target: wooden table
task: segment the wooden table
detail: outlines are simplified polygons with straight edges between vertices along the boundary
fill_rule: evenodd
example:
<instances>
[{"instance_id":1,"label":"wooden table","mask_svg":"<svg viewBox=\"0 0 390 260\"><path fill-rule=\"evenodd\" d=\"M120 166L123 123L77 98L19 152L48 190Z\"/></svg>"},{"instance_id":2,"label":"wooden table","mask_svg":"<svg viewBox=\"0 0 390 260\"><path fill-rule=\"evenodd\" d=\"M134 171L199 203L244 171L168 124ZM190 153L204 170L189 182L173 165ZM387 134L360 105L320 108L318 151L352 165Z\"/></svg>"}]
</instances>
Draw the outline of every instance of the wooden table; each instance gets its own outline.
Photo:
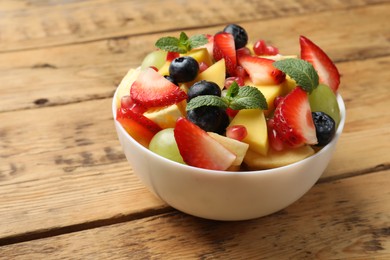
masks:
<instances>
[{"instance_id":1,"label":"wooden table","mask_svg":"<svg viewBox=\"0 0 390 260\"><path fill-rule=\"evenodd\" d=\"M83 1L1 0L0 8L0 259L331 259L390 259L390 106L390 2L385 0L333 1L252 1L230 0L168 1L87 0ZM252 40L262 38L278 46L282 53L299 54L298 36L303 34L316 42L333 58L342 74L340 91L346 102L347 122L333 159L319 182L296 203L277 213L251 221L221 222L200 219L176 211L151 194L134 175L123 154L115 132L110 107L114 90L129 68L138 66L146 54L152 50L155 40L161 36L176 35L183 31L190 35L198 33L215 33L232 21L246 28Z\"/></svg>"}]
</instances>

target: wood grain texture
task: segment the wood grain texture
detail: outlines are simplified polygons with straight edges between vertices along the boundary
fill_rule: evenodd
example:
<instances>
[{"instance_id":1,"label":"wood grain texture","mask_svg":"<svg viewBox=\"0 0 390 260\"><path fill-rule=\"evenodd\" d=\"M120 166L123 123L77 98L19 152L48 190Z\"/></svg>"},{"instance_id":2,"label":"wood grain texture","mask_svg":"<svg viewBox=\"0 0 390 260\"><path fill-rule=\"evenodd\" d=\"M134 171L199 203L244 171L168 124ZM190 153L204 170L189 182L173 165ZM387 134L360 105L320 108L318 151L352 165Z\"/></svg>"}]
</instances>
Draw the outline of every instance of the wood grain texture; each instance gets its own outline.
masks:
<instances>
[{"instance_id":1,"label":"wood grain texture","mask_svg":"<svg viewBox=\"0 0 390 260\"><path fill-rule=\"evenodd\" d=\"M178 213L172 213L74 233L12 245L0 247L0 259L39 259L43 258L58 259L221 259L388 259L390 255L390 198L389 194L390 172L384 171L317 185L302 199L284 210L270 216L250 221L236 222L221 222L205 220Z\"/></svg>"},{"instance_id":2,"label":"wood grain texture","mask_svg":"<svg viewBox=\"0 0 390 260\"><path fill-rule=\"evenodd\" d=\"M160 37L180 33L178 31L128 37L114 38L94 42L27 51L0 53L0 77L2 81L0 88L1 97L0 112L57 105L109 97L113 94L115 88L128 69L139 66L144 56L154 48L154 42ZM262 38L279 47L281 52L285 54L299 54L299 35L306 35L322 47L337 62L367 59L389 55L390 51L390 44L389 40L390 26L387 22L390 5L381 4L352 10L341 9L337 11L286 17L275 19L245 22L241 24L247 29L252 41ZM222 25L207 28L188 30L187 34L204 33L214 33L222 29ZM378 74L386 74L381 69ZM21 93L29 93L21 98ZM358 33L348 33L352 31L358 31ZM323 30L318 30L319 25Z\"/></svg>"},{"instance_id":3,"label":"wood grain texture","mask_svg":"<svg viewBox=\"0 0 390 260\"><path fill-rule=\"evenodd\" d=\"M338 0L317 2L314 6L311 1L286 0L282 2L278 1L257 1L223 0L211 1L204 0L194 1L183 1L167 0L161 5L161 1L151 0L140 1L112 0L64 1L37 1L21 0L19 1L1 1L0 6L1 15L0 24L0 51L11 51L46 47L86 42L117 37L147 34L152 32L176 30L180 28L206 27L217 24L224 24L230 22L242 22L250 20L258 20L320 12L341 9L347 9L387 2L384 0L369 0L347 1Z\"/></svg>"},{"instance_id":4,"label":"wood grain texture","mask_svg":"<svg viewBox=\"0 0 390 260\"><path fill-rule=\"evenodd\" d=\"M132 172L123 155L114 129L110 107L111 99L104 99L59 106L10 112L0 114L1 125L0 130L0 157L3 162L0 167L0 218L9 224L0 226L1 238L50 229L57 229L68 225L105 220L119 215L130 216L143 211L167 206L147 191ZM379 66L386 70L390 68L390 57L342 63L341 68L344 73L345 85L341 91L345 98L347 109L347 122L333 158L323 177L324 179L351 176L387 168L390 164L388 153L390 118L387 101L390 97L390 93L385 86L389 80L389 76L378 78L378 82L370 82L375 76ZM45 223L41 221L43 215L49 219ZM20 222L29 224L21 227ZM369 83L371 92L366 90ZM24 120L14 120L14 118L24 118ZM382 111L379 115L376 111Z\"/></svg>"}]
</instances>

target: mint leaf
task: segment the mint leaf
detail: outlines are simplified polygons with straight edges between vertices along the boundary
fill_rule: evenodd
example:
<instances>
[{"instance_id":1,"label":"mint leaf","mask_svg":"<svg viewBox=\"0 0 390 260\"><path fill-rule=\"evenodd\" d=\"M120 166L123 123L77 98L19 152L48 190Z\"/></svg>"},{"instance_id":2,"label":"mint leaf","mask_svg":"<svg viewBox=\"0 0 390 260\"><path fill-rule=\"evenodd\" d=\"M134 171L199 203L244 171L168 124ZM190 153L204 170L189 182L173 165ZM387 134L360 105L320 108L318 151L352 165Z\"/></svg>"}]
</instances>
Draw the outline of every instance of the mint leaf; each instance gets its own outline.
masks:
<instances>
[{"instance_id":1,"label":"mint leaf","mask_svg":"<svg viewBox=\"0 0 390 260\"><path fill-rule=\"evenodd\" d=\"M177 52L183 54L184 54L193 49L208 43L208 41L207 37L203 34L195 35L189 38L188 37L184 32L181 32L179 38L174 37L170 36L164 37L161 38L156 41L155 46L160 49L169 52Z\"/></svg>"},{"instance_id":2,"label":"mint leaf","mask_svg":"<svg viewBox=\"0 0 390 260\"><path fill-rule=\"evenodd\" d=\"M202 96L198 96L192 99L187 103L186 110L188 111L199 107L206 106L213 106L220 107L226 109L228 106L227 102L222 98L218 96L210 95L200 95Z\"/></svg>"},{"instance_id":3,"label":"mint leaf","mask_svg":"<svg viewBox=\"0 0 390 260\"><path fill-rule=\"evenodd\" d=\"M232 81L234 82L230 85L228 90L226 94L226 97L230 99L235 97L239 92L240 87L239 86L236 81Z\"/></svg>"},{"instance_id":4,"label":"mint leaf","mask_svg":"<svg viewBox=\"0 0 390 260\"><path fill-rule=\"evenodd\" d=\"M267 101L266 100L263 94L255 87L248 86L244 86L244 87L239 88L238 94L236 95L230 103L229 107L232 109L236 110L247 109L261 109L265 110L268 109Z\"/></svg>"},{"instance_id":5,"label":"mint leaf","mask_svg":"<svg viewBox=\"0 0 390 260\"><path fill-rule=\"evenodd\" d=\"M190 49L193 49L204 45L208 43L208 41L207 37L203 34L197 34L199 35L194 35L189 38L189 41Z\"/></svg>"},{"instance_id":6,"label":"mint leaf","mask_svg":"<svg viewBox=\"0 0 390 260\"><path fill-rule=\"evenodd\" d=\"M288 75L296 81L297 85L301 86L306 92L311 93L313 89L317 87L319 83L319 78L317 73L312 64L304 60L298 59L290 59L280 60L273 63L273 67L274 66Z\"/></svg>"}]
</instances>

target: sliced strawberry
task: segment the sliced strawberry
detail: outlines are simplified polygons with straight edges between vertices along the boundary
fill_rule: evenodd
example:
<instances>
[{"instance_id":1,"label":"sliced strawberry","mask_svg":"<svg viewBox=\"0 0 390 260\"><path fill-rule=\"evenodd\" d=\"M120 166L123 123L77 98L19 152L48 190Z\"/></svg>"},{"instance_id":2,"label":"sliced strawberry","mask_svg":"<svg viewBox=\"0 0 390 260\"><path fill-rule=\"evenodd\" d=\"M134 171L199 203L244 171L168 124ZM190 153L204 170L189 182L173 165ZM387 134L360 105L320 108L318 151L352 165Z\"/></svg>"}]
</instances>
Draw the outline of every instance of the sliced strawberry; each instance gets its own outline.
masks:
<instances>
[{"instance_id":1,"label":"sliced strawberry","mask_svg":"<svg viewBox=\"0 0 390 260\"><path fill-rule=\"evenodd\" d=\"M132 137L143 146L148 147L149 144L154 135L161 130L162 130L160 126L148 118L139 113L135 112L130 109L124 109L118 108L116 119L124 128L130 135Z\"/></svg>"},{"instance_id":2,"label":"sliced strawberry","mask_svg":"<svg viewBox=\"0 0 390 260\"><path fill-rule=\"evenodd\" d=\"M298 147L307 144L316 144L317 142L315 125L314 125L312 117L307 93L299 87L295 87L283 100L281 100L275 110L273 126L278 137L287 144L292 147Z\"/></svg>"},{"instance_id":3,"label":"sliced strawberry","mask_svg":"<svg viewBox=\"0 0 390 260\"><path fill-rule=\"evenodd\" d=\"M217 141L210 136L206 132L190 121L184 118L179 118L174 129L174 135L181 155L184 161L189 165L201 168L216 170L225 170L230 166L236 158L236 156Z\"/></svg>"},{"instance_id":4,"label":"sliced strawberry","mask_svg":"<svg viewBox=\"0 0 390 260\"><path fill-rule=\"evenodd\" d=\"M165 78L160 74L151 68L147 68L141 72L136 80L131 87L130 91L130 95L133 101L138 103L146 108L153 107L166 106L174 104L179 102L187 98L187 94L177 86Z\"/></svg>"},{"instance_id":5,"label":"sliced strawberry","mask_svg":"<svg viewBox=\"0 0 390 260\"><path fill-rule=\"evenodd\" d=\"M257 56L244 55L238 57L238 61L239 65L243 67L249 75L250 79L254 84L263 85L273 85L282 83L286 77L284 73L273 66L273 60L264 58L257 57Z\"/></svg>"},{"instance_id":6,"label":"sliced strawberry","mask_svg":"<svg viewBox=\"0 0 390 260\"><path fill-rule=\"evenodd\" d=\"M171 61L178 57L180 57L180 53L176 52L168 52L166 57L166 61Z\"/></svg>"},{"instance_id":7,"label":"sliced strawberry","mask_svg":"<svg viewBox=\"0 0 390 260\"><path fill-rule=\"evenodd\" d=\"M234 38L232 34L223 32L215 35L214 37L213 56L216 61L220 60L221 59L225 59L225 64L227 72L230 75L234 75L234 74L237 64L236 50L235 47Z\"/></svg>"},{"instance_id":8,"label":"sliced strawberry","mask_svg":"<svg viewBox=\"0 0 390 260\"><path fill-rule=\"evenodd\" d=\"M147 109L141 105L135 102L131 99L130 95L126 95L122 97L121 98L121 107L122 109L126 109L131 110L137 113L141 113L142 114L147 111Z\"/></svg>"},{"instance_id":9,"label":"sliced strawberry","mask_svg":"<svg viewBox=\"0 0 390 260\"><path fill-rule=\"evenodd\" d=\"M303 36L300 36L301 58L311 63L316 70L319 76L320 83L323 83L327 85L336 93L338 89L340 82L340 75L338 69L326 53L322 49L307 38Z\"/></svg>"}]
</instances>

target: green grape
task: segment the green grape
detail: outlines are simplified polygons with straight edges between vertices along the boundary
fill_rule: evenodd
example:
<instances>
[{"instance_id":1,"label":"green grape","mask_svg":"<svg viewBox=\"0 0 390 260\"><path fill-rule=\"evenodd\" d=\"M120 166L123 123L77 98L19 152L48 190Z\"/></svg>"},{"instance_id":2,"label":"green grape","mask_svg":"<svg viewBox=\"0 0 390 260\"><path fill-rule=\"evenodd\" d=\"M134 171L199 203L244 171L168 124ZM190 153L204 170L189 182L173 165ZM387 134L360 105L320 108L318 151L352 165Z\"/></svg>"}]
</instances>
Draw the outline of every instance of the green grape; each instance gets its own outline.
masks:
<instances>
[{"instance_id":1,"label":"green grape","mask_svg":"<svg viewBox=\"0 0 390 260\"><path fill-rule=\"evenodd\" d=\"M180 163L184 163L182 156L180 155L178 147L176 141L174 137L174 133L173 128L167 128L158 132L152 139L149 145L149 149L153 152L158 154L166 158Z\"/></svg>"},{"instance_id":2,"label":"green grape","mask_svg":"<svg viewBox=\"0 0 390 260\"><path fill-rule=\"evenodd\" d=\"M163 66L166 60L167 52L162 50L158 50L151 52L145 56L145 57L142 63L141 68L144 69L148 67L153 66L159 69Z\"/></svg>"},{"instance_id":3,"label":"green grape","mask_svg":"<svg viewBox=\"0 0 390 260\"><path fill-rule=\"evenodd\" d=\"M336 96L332 90L327 85L321 84L318 87L313 90L309 96L309 101L311 109L312 112L316 112L320 111L325 113L332 117L335 122L337 127L340 121L340 112L336 97Z\"/></svg>"}]
</instances>

